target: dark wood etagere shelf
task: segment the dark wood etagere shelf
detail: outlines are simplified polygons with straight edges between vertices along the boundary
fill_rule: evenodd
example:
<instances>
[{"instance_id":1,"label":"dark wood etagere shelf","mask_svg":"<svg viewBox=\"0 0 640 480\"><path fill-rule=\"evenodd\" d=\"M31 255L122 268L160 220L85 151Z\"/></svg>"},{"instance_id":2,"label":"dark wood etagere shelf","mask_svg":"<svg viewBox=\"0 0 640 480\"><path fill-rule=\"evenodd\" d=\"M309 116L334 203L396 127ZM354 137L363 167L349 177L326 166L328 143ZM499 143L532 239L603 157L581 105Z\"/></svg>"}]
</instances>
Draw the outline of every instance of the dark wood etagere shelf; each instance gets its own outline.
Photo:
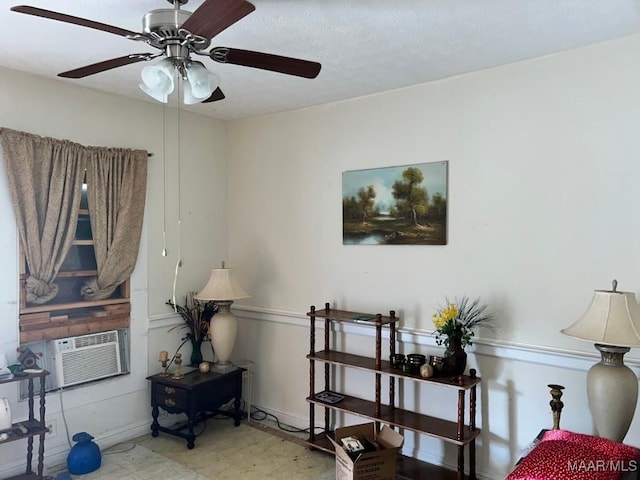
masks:
<instances>
[{"instance_id":1,"label":"dark wood etagere shelf","mask_svg":"<svg viewBox=\"0 0 640 480\"><path fill-rule=\"evenodd\" d=\"M12 477L6 480L40 480L48 477L43 477L43 468L45 435L48 431L45 422L45 377L50 374L47 370L37 373L30 373L8 379L0 380L0 384L15 382L28 381L28 406L29 416L27 420L14 423L8 433L10 438L0 442L0 446L21 439L27 439L26 473ZM32 466L34 443L34 437L39 437L37 465L37 472L33 471ZM36 416L34 398L36 394L34 382L35 378L39 380L38 397L39 395L39 411Z\"/></svg>"},{"instance_id":2,"label":"dark wood etagere shelf","mask_svg":"<svg viewBox=\"0 0 640 480\"><path fill-rule=\"evenodd\" d=\"M427 463L401 454L398 464L398 478L406 479L453 480L476 479L475 464L475 441L480 432L476 427L476 389L481 380L474 375L448 376L437 376L426 379L392 368L389 361L382 360L382 328L389 328L389 351L392 356L396 351L396 324L399 320L393 310L386 316L332 309L327 302L324 309L317 309L313 305L307 314L310 318L309 383L309 395L306 400L309 404L310 432L307 445L330 453L335 453L329 437L333 438L333 432L330 428L330 412L343 412L375 421L377 426L384 424L439 439L457 447L457 467L455 471ZM421 382L425 384L457 390L457 421L449 421L396 407L395 380ZM324 391L331 391L331 365L371 372L375 376L374 401L367 400L338 392L343 398L338 402L330 403L317 398L315 388L316 362L324 364ZM331 322L371 325L375 330L375 357L369 357L332 350L330 343ZM324 319L324 349L317 352L315 335L316 319ZM319 434L315 433L315 412L316 406L324 410L324 431ZM381 398L381 379L383 375L388 378L389 395L387 404L383 404ZM468 473L465 474L465 449L468 450ZM466 401L468 396L468 423L465 424Z\"/></svg>"}]
</instances>

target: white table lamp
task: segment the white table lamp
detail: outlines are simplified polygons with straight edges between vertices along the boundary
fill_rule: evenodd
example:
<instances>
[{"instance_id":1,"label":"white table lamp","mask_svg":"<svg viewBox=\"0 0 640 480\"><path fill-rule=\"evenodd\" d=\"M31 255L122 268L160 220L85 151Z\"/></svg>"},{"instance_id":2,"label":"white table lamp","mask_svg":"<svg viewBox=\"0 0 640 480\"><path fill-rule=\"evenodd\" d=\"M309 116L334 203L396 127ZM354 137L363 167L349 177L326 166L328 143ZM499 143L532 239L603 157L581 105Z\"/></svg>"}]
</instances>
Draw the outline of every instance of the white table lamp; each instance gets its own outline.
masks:
<instances>
[{"instance_id":1,"label":"white table lamp","mask_svg":"<svg viewBox=\"0 0 640 480\"><path fill-rule=\"evenodd\" d=\"M212 270L208 283L195 297L199 300L212 301L218 306L218 311L212 318L210 328L211 341L217 360L216 367L231 366L230 358L234 347L237 333L237 320L229 308L234 300L251 297L238 283L232 276L231 269L225 268L223 261L222 268Z\"/></svg>"},{"instance_id":2,"label":"white table lamp","mask_svg":"<svg viewBox=\"0 0 640 480\"><path fill-rule=\"evenodd\" d=\"M596 432L599 436L622 442L633 419L638 397L638 379L633 371L624 364L624 355L633 347L640 347L640 307L637 303L634 292L617 292L617 281L614 279L612 291L596 290L590 306L585 314L571 326L561 331L565 334L577 338L594 342L597 350L601 352L601 361L591 367L587 375L587 392L589 404Z\"/></svg>"}]
</instances>

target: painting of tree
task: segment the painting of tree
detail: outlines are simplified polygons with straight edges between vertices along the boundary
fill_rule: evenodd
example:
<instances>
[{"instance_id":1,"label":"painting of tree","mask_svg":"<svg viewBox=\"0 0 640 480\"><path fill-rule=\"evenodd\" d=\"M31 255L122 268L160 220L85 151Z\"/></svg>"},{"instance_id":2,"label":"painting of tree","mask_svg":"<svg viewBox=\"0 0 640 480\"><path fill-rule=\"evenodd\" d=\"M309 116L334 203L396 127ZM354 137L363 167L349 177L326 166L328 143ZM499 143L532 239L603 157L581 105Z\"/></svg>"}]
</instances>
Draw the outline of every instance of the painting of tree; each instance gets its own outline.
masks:
<instances>
[{"instance_id":1,"label":"painting of tree","mask_svg":"<svg viewBox=\"0 0 640 480\"><path fill-rule=\"evenodd\" d=\"M447 202L448 162L444 161L401 166L343 172L343 241L344 245L363 244L401 244L424 245L445 245L447 241Z\"/></svg>"}]
</instances>

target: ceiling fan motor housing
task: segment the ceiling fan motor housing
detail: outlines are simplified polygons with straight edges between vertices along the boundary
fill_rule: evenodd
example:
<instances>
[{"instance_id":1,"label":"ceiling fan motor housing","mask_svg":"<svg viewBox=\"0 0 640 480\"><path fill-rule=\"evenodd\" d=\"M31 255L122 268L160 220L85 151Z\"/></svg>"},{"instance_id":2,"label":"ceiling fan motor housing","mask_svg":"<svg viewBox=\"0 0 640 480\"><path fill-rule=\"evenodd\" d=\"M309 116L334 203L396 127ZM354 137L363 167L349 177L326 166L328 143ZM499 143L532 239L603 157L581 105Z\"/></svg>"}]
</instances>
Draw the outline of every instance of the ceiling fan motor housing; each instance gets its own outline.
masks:
<instances>
[{"instance_id":1,"label":"ceiling fan motor housing","mask_svg":"<svg viewBox=\"0 0 640 480\"><path fill-rule=\"evenodd\" d=\"M143 27L143 32L149 34L156 34L165 39L172 39L179 38L179 28L190 16L191 12L183 10L171 9L158 9L149 11L142 19Z\"/></svg>"}]
</instances>

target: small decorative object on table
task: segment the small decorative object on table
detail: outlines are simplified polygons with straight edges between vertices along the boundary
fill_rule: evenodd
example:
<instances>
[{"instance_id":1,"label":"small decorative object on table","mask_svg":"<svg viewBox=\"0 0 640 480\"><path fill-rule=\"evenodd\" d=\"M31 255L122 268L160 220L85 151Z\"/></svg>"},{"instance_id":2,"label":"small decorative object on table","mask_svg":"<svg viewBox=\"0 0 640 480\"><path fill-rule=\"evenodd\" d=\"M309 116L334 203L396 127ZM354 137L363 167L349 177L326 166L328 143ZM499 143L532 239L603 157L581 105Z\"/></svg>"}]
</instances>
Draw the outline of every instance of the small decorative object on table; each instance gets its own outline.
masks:
<instances>
[{"instance_id":1,"label":"small decorative object on table","mask_svg":"<svg viewBox=\"0 0 640 480\"><path fill-rule=\"evenodd\" d=\"M421 354L413 353L407 355L407 362L406 362L409 366L408 370L410 374L417 375L420 373L420 367L426 363L426 356Z\"/></svg>"},{"instance_id":2,"label":"small decorative object on table","mask_svg":"<svg viewBox=\"0 0 640 480\"><path fill-rule=\"evenodd\" d=\"M182 374L181 367L183 361L182 360L182 354L180 353L176 353L174 357L175 369L175 371L171 378L174 379L181 379L185 376Z\"/></svg>"},{"instance_id":3,"label":"small decorative object on table","mask_svg":"<svg viewBox=\"0 0 640 480\"><path fill-rule=\"evenodd\" d=\"M391 368L400 369L403 363L404 364L406 360L405 355L400 353L396 353L390 356L390 358Z\"/></svg>"},{"instance_id":4,"label":"small decorative object on table","mask_svg":"<svg viewBox=\"0 0 640 480\"><path fill-rule=\"evenodd\" d=\"M442 371L444 363L444 357L431 355L430 357L429 355L429 365L433 366L434 371L434 375L438 374Z\"/></svg>"},{"instance_id":5,"label":"small decorative object on table","mask_svg":"<svg viewBox=\"0 0 640 480\"><path fill-rule=\"evenodd\" d=\"M453 302L446 300L446 307L437 310L433 315L433 323L435 327L436 343L445 347L445 355L443 364L442 373L448 375L462 375L466 367L467 355L465 351L465 347L472 344L472 339L475 327L482 327L494 330L493 322L495 317L493 313L486 313L487 305L481 305L479 298L471 301L464 295L462 298Z\"/></svg>"},{"instance_id":6,"label":"small decorative object on table","mask_svg":"<svg viewBox=\"0 0 640 480\"><path fill-rule=\"evenodd\" d=\"M198 366L203 360L201 348L203 342L209 338L210 322L218 309L213 301L201 302L194 298L196 292L189 292L185 298L185 306L175 304L170 300L165 303L170 306L181 316L185 323L181 328L188 328L189 331L185 338L190 340L192 347L192 353L190 359L190 365Z\"/></svg>"},{"instance_id":7,"label":"small decorative object on table","mask_svg":"<svg viewBox=\"0 0 640 480\"><path fill-rule=\"evenodd\" d=\"M169 375L167 371L169 358L168 357L168 351L161 351L159 357L159 361L161 362L162 368L163 369L161 374L160 375L165 377Z\"/></svg>"}]
</instances>

